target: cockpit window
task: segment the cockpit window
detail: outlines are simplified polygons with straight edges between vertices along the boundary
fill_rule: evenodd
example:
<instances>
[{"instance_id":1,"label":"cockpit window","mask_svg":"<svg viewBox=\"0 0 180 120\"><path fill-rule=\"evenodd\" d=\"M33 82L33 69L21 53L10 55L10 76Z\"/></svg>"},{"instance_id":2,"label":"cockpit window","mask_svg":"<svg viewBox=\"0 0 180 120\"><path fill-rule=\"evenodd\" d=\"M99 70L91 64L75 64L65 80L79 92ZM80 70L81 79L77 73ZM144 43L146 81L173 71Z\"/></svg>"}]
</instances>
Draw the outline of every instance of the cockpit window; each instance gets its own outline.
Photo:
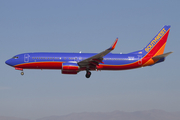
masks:
<instances>
[{"instance_id":1,"label":"cockpit window","mask_svg":"<svg viewBox=\"0 0 180 120\"><path fill-rule=\"evenodd\" d=\"M15 59L16 59L20 58L17 56L12 57Z\"/></svg>"}]
</instances>

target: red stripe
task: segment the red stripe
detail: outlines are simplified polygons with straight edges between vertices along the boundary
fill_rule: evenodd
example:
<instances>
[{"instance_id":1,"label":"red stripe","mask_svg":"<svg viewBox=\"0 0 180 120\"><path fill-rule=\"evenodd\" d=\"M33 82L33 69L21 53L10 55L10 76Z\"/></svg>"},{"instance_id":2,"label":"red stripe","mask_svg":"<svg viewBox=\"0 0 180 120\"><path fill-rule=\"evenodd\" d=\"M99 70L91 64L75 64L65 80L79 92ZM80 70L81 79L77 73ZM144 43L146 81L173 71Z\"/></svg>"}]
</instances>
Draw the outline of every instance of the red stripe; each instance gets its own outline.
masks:
<instances>
[{"instance_id":1,"label":"red stripe","mask_svg":"<svg viewBox=\"0 0 180 120\"><path fill-rule=\"evenodd\" d=\"M30 63L26 63L17 65L15 67L27 69L62 69L62 63L64 62L34 62Z\"/></svg>"},{"instance_id":2,"label":"red stripe","mask_svg":"<svg viewBox=\"0 0 180 120\"><path fill-rule=\"evenodd\" d=\"M151 50L146 56L150 56L153 57L156 53L156 51L157 53L159 49L167 42L167 38L169 33L169 30L168 30L165 35L160 39L162 40L159 40L159 41Z\"/></svg>"},{"instance_id":3,"label":"red stripe","mask_svg":"<svg viewBox=\"0 0 180 120\"><path fill-rule=\"evenodd\" d=\"M161 39L162 40L158 40L160 41L152 48L150 52L147 52L149 53L144 56L146 57L143 57L142 62L142 64L144 64L149 60L157 53L159 49L162 49L160 48L164 46L163 45L167 42L167 38L170 30L170 28Z\"/></svg>"}]
</instances>

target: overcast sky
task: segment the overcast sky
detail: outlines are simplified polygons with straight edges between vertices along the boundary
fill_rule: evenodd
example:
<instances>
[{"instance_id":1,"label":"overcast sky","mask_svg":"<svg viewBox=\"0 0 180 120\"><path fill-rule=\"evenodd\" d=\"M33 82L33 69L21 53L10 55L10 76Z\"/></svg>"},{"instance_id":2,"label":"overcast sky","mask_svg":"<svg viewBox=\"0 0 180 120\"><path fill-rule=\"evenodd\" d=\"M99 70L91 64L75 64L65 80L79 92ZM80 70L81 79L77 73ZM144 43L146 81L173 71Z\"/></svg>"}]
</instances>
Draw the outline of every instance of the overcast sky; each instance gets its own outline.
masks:
<instances>
[{"instance_id":1,"label":"overcast sky","mask_svg":"<svg viewBox=\"0 0 180 120\"><path fill-rule=\"evenodd\" d=\"M123 0L50 0L33 0L29 1L21 0L1 0L0 3L0 90L0 116L11 116L28 118L33 119L53 115L64 115L75 112L108 112L116 110L125 111L131 111L155 109L160 109L172 112L176 111L180 111L180 76L179 69L180 65L179 61L180 29L180 15L179 0ZM164 25L171 25L171 28L166 46L165 52L174 51L174 53L168 56L165 62L149 67L124 71L103 71L93 72L90 79L85 79L85 71L81 72L76 75L63 75L60 70L24 70L25 75L21 76L19 71L5 64L5 61L17 54L29 52L69 52L96 53L101 52L112 45L117 36L119 40L113 53L126 53L135 51L141 49L146 46L149 42Z\"/></svg>"}]
</instances>

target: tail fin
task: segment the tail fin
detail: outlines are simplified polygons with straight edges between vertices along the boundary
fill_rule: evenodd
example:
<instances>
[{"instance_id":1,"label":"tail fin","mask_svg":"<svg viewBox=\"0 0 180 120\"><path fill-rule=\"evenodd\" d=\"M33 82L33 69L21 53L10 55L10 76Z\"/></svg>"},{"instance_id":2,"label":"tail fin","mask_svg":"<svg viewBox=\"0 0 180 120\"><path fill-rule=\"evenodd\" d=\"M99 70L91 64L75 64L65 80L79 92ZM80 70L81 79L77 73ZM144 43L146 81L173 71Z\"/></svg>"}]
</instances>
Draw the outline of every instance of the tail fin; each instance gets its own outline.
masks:
<instances>
[{"instance_id":1,"label":"tail fin","mask_svg":"<svg viewBox=\"0 0 180 120\"><path fill-rule=\"evenodd\" d=\"M164 51L167 40L170 29L170 26L169 25L165 25L157 34L150 42L142 51L142 52L144 56L147 55L150 57L152 57L160 55L164 53Z\"/></svg>"}]
</instances>

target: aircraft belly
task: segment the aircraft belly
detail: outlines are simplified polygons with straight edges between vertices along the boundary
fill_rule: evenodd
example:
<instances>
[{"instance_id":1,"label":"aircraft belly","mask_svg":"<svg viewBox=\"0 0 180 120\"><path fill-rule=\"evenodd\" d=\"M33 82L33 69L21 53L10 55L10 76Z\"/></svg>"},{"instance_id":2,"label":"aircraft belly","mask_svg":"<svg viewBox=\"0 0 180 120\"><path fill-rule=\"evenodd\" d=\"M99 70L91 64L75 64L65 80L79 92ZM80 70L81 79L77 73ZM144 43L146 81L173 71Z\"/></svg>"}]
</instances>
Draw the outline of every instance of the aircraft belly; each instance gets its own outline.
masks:
<instances>
[{"instance_id":1,"label":"aircraft belly","mask_svg":"<svg viewBox=\"0 0 180 120\"><path fill-rule=\"evenodd\" d=\"M62 69L62 63L64 62L32 62L28 63L25 63L14 66L17 67L27 69Z\"/></svg>"},{"instance_id":2,"label":"aircraft belly","mask_svg":"<svg viewBox=\"0 0 180 120\"><path fill-rule=\"evenodd\" d=\"M101 64L102 71L103 70L123 70L137 68L139 67L142 66L137 63L139 62L136 62L131 64L117 65L106 65L108 64L103 65Z\"/></svg>"}]
</instances>

